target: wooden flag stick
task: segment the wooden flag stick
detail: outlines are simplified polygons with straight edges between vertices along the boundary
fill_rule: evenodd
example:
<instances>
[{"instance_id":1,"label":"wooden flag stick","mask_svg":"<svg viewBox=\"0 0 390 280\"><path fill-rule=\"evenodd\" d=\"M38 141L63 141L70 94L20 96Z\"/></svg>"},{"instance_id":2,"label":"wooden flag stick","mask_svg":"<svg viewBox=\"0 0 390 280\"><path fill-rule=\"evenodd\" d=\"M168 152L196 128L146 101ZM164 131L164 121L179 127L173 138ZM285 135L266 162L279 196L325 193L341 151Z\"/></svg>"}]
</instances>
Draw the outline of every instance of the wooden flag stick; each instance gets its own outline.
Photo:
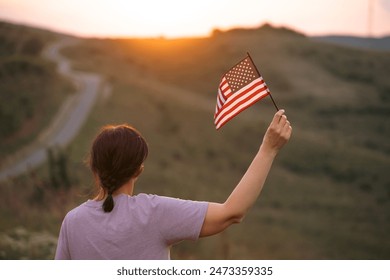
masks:
<instances>
[{"instance_id":1,"label":"wooden flag stick","mask_svg":"<svg viewBox=\"0 0 390 280\"><path fill-rule=\"evenodd\" d=\"M279 109L274 100L270 92L269 95L276 109L276 111L279 111Z\"/></svg>"},{"instance_id":2,"label":"wooden flag stick","mask_svg":"<svg viewBox=\"0 0 390 280\"><path fill-rule=\"evenodd\" d=\"M252 63L254 66L257 73L260 77L262 77L260 73L257 68L257 67L253 61L248 51L247 54L249 58L252 62ZM276 109L276 111L279 111L279 109L274 100L272 96L270 91L269 90L269 95Z\"/></svg>"}]
</instances>

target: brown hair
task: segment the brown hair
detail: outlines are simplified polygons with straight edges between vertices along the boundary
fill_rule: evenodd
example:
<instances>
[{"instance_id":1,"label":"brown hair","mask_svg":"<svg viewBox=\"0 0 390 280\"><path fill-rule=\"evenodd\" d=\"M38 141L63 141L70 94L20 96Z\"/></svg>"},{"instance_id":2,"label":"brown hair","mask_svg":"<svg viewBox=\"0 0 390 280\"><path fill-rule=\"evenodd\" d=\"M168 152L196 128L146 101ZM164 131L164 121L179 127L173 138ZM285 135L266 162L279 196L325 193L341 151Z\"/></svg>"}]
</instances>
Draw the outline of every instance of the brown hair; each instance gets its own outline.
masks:
<instances>
[{"instance_id":1,"label":"brown hair","mask_svg":"<svg viewBox=\"0 0 390 280\"><path fill-rule=\"evenodd\" d=\"M114 206L112 194L115 191L138 173L148 154L148 147L146 141L136 129L126 124L114 126L112 125L104 126L96 137L91 147L89 164L92 171L99 181L100 187L103 192L103 197L107 196L103 204L103 210L106 212L111 212Z\"/></svg>"}]
</instances>

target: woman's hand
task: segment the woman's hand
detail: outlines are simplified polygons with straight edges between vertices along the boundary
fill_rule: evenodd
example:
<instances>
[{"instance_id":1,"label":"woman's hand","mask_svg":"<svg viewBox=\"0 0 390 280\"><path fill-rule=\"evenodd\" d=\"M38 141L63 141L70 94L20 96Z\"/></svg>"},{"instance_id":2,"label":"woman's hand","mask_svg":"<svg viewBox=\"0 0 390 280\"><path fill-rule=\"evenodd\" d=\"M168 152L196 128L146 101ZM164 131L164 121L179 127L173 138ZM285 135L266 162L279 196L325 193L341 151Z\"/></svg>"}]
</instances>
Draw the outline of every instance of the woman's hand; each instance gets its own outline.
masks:
<instances>
[{"instance_id":1,"label":"woman's hand","mask_svg":"<svg viewBox=\"0 0 390 280\"><path fill-rule=\"evenodd\" d=\"M279 110L275 115L266 132L263 139L262 148L266 151L276 155L281 148L287 143L291 136L292 128L288 120L286 115L284 114L285 110Z\"/></svg>"}]
</instances>

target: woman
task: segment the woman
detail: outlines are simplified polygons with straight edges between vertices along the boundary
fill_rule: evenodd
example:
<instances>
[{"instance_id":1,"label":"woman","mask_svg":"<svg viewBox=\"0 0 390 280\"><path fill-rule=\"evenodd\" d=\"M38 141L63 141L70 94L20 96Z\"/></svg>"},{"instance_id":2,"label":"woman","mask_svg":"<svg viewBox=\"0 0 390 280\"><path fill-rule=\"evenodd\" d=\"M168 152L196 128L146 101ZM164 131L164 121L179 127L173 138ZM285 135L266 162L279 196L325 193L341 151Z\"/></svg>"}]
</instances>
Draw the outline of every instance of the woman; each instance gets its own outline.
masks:
<instances>
[{"instance_id":1,"label":"woman","mask_svg":"<svg viewBox=\"0 0 390 280\"><path fill-rule=\"evenodd\" d=\"M231 225L240 222L259 196L274 159L278 152L290 138L292 129L283 110L279 110L275 115L266 132L259 150L244 176L224 203L205 202L184 200L145 194L133 195L134 186L144 167L143 163L148 155L148 147L145 140L136 129L126 125L104 127L92 144L90 159L90 166L100 190L97 197L82 204L69 212L64 219L61 227L55 259L170 259L170 246L183 240L195 240L200 237L210 236L221 232Z\"/></svg>"}]
</instances>

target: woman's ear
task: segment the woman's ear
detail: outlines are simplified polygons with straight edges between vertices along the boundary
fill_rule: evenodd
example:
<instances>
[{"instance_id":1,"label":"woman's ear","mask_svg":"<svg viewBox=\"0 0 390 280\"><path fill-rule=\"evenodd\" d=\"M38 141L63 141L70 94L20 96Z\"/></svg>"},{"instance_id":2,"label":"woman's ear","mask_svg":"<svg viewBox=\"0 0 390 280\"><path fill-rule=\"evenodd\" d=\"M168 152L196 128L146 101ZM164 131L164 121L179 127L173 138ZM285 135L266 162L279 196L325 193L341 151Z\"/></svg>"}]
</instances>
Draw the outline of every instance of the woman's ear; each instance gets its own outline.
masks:
<instances>
[{"instance_id":1,"label":"woman's ear","mask_svg":"<svg viewBox=\"0 0 390 280\"><path fill-rule=\"evenodd\" d=\"M138 169L134 175L134 178L137 179L142 173L144 169L144 165L142 164L139 169Z\"/></svg>"}]
</instances>

